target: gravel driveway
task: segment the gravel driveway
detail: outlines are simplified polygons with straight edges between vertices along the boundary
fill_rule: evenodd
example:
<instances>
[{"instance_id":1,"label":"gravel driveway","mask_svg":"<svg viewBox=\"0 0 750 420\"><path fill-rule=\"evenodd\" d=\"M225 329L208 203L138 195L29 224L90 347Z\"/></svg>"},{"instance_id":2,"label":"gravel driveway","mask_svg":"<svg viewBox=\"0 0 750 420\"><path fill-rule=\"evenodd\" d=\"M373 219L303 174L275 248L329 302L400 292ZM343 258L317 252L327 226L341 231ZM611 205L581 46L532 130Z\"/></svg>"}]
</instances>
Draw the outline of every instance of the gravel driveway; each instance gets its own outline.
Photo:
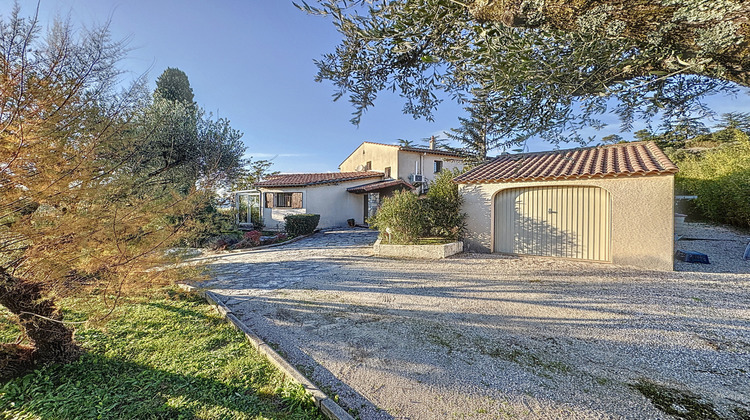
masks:
<instances>
[{"instance_id":1,"label":"gravel driveway","mask_svg":"<svg viewBox=\"0 0 750 420\"><path fill-rule=\"evenodd\" d=\"M686 418L750 418L750 276L739 274L683 272L652 272L617 266L539 258L469 254L438 261L396 260L372 257L369 245L376 239L373 231L350 229L320 233L290 245L251 252L228 253L212 261L213 279L202 284L222 297L231 309L249 326L331 396L337 395L342 406L362 419L525 418L594 419L603 418L669 418L668 412Z\"/></svg>"}]
</instances>

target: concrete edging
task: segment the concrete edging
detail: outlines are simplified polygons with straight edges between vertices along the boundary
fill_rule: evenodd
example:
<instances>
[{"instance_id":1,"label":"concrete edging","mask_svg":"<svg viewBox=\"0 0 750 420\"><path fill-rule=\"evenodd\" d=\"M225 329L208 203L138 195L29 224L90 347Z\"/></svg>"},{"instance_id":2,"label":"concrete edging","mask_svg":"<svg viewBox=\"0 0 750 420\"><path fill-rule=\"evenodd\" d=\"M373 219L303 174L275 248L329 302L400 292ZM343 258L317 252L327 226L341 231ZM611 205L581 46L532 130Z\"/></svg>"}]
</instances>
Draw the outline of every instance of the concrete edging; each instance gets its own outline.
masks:
<instances>
[{"instance_id":1,"label":"concrete edging","mask_svg":"<svg viewBox=\"0 0 750 420\"><path fill-rule=\"evenodd\" d=\"M181 283L177 286L183 290L197 293L203 297L226 319L238 330L242 332L254 348L267 357L271 363L281 370L285 375L303 386L306 391L312 396L315 406L328 418L332 420L355 420L344 409L331 399L307 378L288 362L284 359L272 348L259 337L254 332L235 316L231 310L211 291L204 291L187 284Z\"/></svg>"},{"instance_id":2,"label":"concrete edging","mask_svg":"<svg viewBox=\"0 0 750 420\"><path fill-rule=\"evenodd\" d=\"M459 241L442 244L416 245L395 245L383 243L379 237L373 246L374 255L380 257L412 258L423 259L441 259L463 252L463 242Z\"/></svg>"}]
</instances>

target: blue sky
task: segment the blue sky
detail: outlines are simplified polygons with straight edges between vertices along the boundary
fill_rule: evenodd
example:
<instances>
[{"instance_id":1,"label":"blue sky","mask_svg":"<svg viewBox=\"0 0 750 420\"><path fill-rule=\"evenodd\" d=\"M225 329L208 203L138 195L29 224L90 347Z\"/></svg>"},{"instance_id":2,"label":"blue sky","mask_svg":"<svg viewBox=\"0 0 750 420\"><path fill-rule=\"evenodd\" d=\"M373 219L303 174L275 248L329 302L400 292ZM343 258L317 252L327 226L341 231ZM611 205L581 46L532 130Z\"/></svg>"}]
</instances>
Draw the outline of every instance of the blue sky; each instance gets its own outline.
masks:
<instances>
[{"instance_id":1,"label":"blue sky","mask_svg":"<svg viewBox=\"0 0 750 420\"><path fill-rule=\"evenodd\" d=\"M307 15L295 8L290 0L226 0L204 1L169 0L40 0L40 21L45 26L56 16L69 17L76 26L91 26L111 20L110 28L115 39L127 39L131 50L121 65L131 79L147 72L152 88L156 78L168 67L177 67L188 75L197 103L208 111L230 120L233 127L243 132L248 155L258 159L273 159L274 169L284 172L317 172L336 171L339 164L362 141L392 143L401 138L417 141L456 126L461 106L445 102L436 114L434 123L401 114L402 100L394 95L382 94L374 107L367 112L357 128L350 123L352 108L346 100L332 101L333 87L329 82L316 83L313 79L317 69L312 61L334 49L340 37L329 19ZM719 98L711 101L718 112L741 111L750 112L750 96L743 94L736 98ZM32 15L37 0L21 0L22 15ZM530 150L545 150L553 146L531 141ZM0 12L5 17L10 12L11 2L6 0ZM610 132L617 132L616 122Z\"/></svg>"}]
</instances>

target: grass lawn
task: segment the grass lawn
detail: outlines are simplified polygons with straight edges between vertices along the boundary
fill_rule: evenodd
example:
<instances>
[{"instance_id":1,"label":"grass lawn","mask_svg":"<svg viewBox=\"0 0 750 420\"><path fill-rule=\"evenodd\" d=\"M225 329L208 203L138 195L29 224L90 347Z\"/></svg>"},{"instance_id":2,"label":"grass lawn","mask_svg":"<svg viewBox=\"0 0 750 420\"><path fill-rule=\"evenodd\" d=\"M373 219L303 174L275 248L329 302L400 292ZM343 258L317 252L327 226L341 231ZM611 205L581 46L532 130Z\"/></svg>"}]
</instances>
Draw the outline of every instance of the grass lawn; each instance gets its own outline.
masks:
<instances>
[{"instance_id":1,"label":"grass lawn","mask_svg":"<svg viewBox=\"0 0 750 420\"><path fill-rule=\"evenodd\" d=\"M201 298L171 289L166 289L125 302L107 321L97 326L79 326L75 337L87 352L73 364L47 366L25 376L0 385L0 419L186 418L215 419L323 419L301 387L290 382L246 341L244 335L236 331L221 318ZM90 308L91 301L68 301L66 320L73 321L85 319ZM0 341L14 341L18 334L7 315L0 313Z\"/></svg>"}]
</instances>

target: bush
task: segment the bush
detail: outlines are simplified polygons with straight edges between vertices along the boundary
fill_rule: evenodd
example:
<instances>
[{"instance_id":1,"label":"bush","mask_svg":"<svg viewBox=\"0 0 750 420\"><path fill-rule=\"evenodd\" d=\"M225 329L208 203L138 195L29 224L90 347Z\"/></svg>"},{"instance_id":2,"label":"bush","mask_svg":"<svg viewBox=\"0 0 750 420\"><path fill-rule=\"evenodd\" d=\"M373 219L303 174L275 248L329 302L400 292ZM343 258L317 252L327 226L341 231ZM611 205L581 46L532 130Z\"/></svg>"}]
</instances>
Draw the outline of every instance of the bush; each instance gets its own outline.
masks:
<instances>
[{"instance_id":1,"label":"bush","mask_svg":"<svg viewBox=\"0 0 750 420\"><path fill-rule=\"evenodd\" d=\"M426 195L427 205L426 217L430 235L432 235L457 240L463 233L465 229L465 220L466 216L461 210L463 200L458 190L458 185L451 180L463 172L457 168L451 171L447 170L442 171L432 183Z\"/></svg>"},{"instance_id":2,"label":"bush","mask_svg":"<svg viewBox=\"0 0 750 420\"><path fill-rule=\"evenodd\" d=\"M221 235L223 236L214 237L207 241L207 248L214 250L225 250L232 247L236 245L239 241L236 236L232 235Z\"/></svg>"},{"instance_id":3,"label":"bush","mask_svg":"<svg viewBox=\"0 0 750 420\"><path fill-rule=\"evenodd\" d=\"M320 218L320 214L298 214L296 215L288 215L284 217L285 223L285 229L288 234L293 237L297 236L310 234L313 233L319 222Z\"/></svg>"},{"instance_id":4,"label":"bush","mask_svg":"<svg viewBox=\"0 0 750 420\"><path fill-rule=\"evenodd\" d=\"M186 221L185 226L186 234L179 245L191 247L211 246L210 242L216 239L218 235L239 235L239 231L237 231L235 220L236 214L232 211L218 210L213 200L207 200L201 209Z\"/></svg>"},{"instance_id":5,"label":"bush","mask_svg":"<svg viewBox=\"0 0 750 420\"><path fill-rule=\"evenodd\" d=\"M676 183L677 189L691 195L696 195L695 206L701 217L713 222L729 224L744 228L750 228L750 143L744 142L734 144L707 151L701 155L688 157L679 163L680 170L676 177Z\"/></svg>"},{"instance_id":6,"label":"bush","mask_svg":"<svg viewBox=\"0 0 750 420\"><path fill-rule=\"evenodd\" d=\"M413 243L426 232L427 225L425 200L420 200L415 194L410 191L405 190L403 191L396 191L392 196L384 198L375 216L368 221L371 227L379 230L381 238L387 238L397 243ZM387 231L390 231L390 238L387 237Z\"/></svg>"},{"instance_id":7,"label":"bush","mask_svg":"<svg viewBox=\"0 0 750 420\"><path fill-rule=\"evenodd\" d=\"M231 249L238 249L254 247L261 245L261 239L262 233L257 230L253 230L248 232L244 233L242 240L231 246Z\"/></svg>"}]
</instances>

